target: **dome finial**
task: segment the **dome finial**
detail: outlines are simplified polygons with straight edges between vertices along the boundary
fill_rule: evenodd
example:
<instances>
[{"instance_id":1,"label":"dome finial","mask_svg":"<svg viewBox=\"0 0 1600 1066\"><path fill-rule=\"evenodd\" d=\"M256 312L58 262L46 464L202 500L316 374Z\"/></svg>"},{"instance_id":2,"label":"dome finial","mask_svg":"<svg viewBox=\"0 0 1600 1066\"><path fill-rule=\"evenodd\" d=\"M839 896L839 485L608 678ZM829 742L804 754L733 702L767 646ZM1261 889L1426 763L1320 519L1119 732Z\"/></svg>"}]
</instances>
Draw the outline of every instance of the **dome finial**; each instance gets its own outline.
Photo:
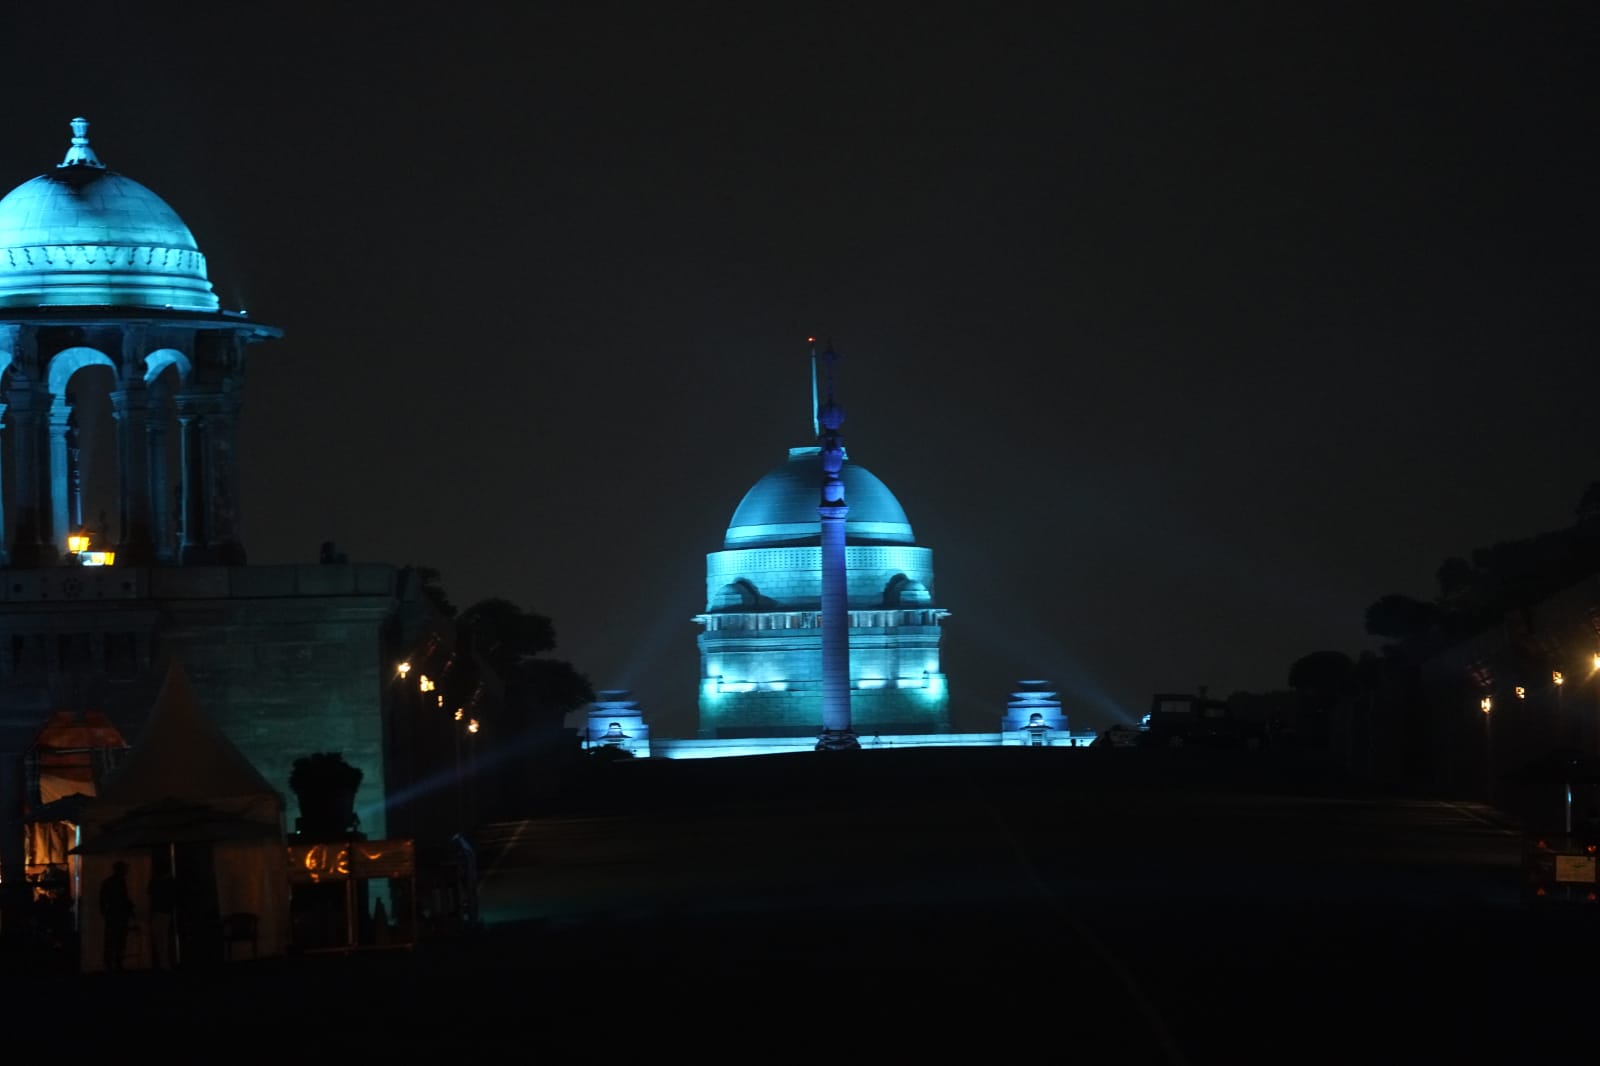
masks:
<instances>
[{"instance_id":1,"label":"dome finial","mask_svg":"<svg viewBox=\"0 0 1600 1066\"><path fill-rule=\"evenodd\" d=\"M74 166L86 166L104 169L104 164L99 161L89 143L87 132L89 124L88 120L82 117L74 117L70 123L73 133L70 146L63 161L57 165L61 167Z\"/></svg>"}]
</instances>

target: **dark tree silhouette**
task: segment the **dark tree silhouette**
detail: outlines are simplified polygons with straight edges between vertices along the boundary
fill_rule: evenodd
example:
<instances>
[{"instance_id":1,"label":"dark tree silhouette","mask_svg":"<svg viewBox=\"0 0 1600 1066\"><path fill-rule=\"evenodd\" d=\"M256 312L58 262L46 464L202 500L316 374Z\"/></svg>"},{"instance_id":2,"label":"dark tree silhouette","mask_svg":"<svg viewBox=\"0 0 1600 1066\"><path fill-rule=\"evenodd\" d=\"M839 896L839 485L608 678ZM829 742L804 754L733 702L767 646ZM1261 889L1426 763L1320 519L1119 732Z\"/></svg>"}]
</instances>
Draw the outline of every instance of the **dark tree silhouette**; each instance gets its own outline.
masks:
<instances>
[{"instance_id":1,"label":"dark tree silhouette","mask_svg":"<svg viewBox=\"0 0 1600 1066\"><path fill-rule=\"evenodd\" d=\"M1291 666L1288 677L1289 687L1313 700L1330 704L1352 691L1354 683L1354 660L1345 652L1334 650L1324 650L1310 653L1296 660Z\"/></svg>"},{"instance_id":2,"label":"dark tree silhouette","mask_svg":"<svg viewBox=\"0 0 1600 1066\"><path fill-rule=\"evenodd\" d=\"M443 587L440 571L436 567L412 567L418 578L422 593L440 614L447 619L456 616L457 608L448 598Z\"/></svg>"},{"instance_id":3,"label":"dark tree silhouette","mask_svg":"<svg viewBox=\"0 0 1600 1066\"><path fill-rule=\"evenodd\" d=\"M1437 605L1400 594L1388 594L1368 606L1365 615L1365 631L1370 635L1396 640L1402 640L1424 634L1437 623L1441 612Z\"/></svg>"},{"instance_id":4,"label":"dark tree silhouette","mask_svg":"<svg viewBox=\"0 0 1600 1066\"><path fill-rule=\"evenodd\" d=\"M1355 692L1355 663L1348 654L1335 650L1322 650L1303 656L1292 664L1288 678L1289 687L1299 694L1304 712L1307 737L1313 745L1325 744L1328 736L1328 714L1343 700Z\"/></svg>"},{"instance_id":5,"label":"dark tree silhouette","mask_svg":"<svg viewBox=\"0 0 1600 1066\"><path fill-rule=\"evenodd\" d=\"M568 662L548 656L557 646L555 626L548 617L522 608L504 598L488 598L464 609L455 620L455 647L439 682L448 708L460 708L464 718L482 723L473 741L482 757L478 771L486 781L480 793L486 814L517 815L529 794L556 787L564 762L577 757L576 739L566 736L565 717L596 699L589 679Z\"/></svg>"}]
</instances>

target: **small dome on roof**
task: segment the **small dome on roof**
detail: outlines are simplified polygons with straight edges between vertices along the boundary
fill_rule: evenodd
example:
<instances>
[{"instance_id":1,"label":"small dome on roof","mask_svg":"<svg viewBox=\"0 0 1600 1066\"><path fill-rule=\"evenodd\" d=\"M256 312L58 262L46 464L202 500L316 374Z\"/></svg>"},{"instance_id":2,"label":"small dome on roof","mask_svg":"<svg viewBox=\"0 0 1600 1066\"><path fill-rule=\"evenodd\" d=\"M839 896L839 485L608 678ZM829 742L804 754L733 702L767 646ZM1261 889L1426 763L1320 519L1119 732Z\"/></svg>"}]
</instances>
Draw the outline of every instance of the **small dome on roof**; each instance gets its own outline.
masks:
<instances>
[{"instance_id":1,"label":"small dome on roof","mask_svg":"<svg viewBox=\"0 0 1600 1066\"><path fill-rule=\"evenodd\" d=\"M738 505L725 535L725 549L761 547L820 539L819 507L821 486L820 447L791 447L787 461L761 478ZM847 454L840 472L848 510L845 526L848 543L914 544L913 530L898 500L879 478L850 460Z\"/></svg>"},{"instance_id":2,"label":"small dome on roof","mask_svg":"<svg viewBox=\"0 0 1600 1066\"><path fill-rule=\"evenodd\" d=\"M220 305L207 276L205 260L186 224L165 201L141 184L104 167L88 144L86 119L72 119L74 137L65 158L56 168L16 187L0 201L0 308L79 306L142 307L216 312Z\"/></svg>"}]
</instances>

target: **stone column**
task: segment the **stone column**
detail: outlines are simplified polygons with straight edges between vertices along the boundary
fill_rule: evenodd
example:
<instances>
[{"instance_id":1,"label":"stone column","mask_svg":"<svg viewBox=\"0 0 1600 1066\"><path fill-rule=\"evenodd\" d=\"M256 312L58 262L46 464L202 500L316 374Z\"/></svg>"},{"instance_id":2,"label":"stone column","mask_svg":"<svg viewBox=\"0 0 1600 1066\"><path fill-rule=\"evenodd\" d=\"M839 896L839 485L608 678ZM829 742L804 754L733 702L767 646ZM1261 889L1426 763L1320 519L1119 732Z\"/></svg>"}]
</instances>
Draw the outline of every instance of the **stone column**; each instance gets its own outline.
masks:
<instances>
[{"instance_id":1,"label":"stone column","mask_svg":"<svg viewBox=\"0 0 1600 1066\"><path fill-rule=\"evenodd\" d=\"M146 565L155 558L151 524L151 487L149 467L149 443L147 431L147 395L142 380L133 380L123 389L111 394L118 435L120 481L120 538L116 547L119 562Z\"/></svg>"},{"instance_id":2,"label":"stone column","mask_svg":"<svg viewBox=\"0 0 1600 1066\"><path fill-rule=\"evenodd\" d=\"M41 531L41 539L54 547L57 552L63 552L66 546L65 539L70 531L71 491L70 431L73 406L66 397L55 397L49 411L49 525Z\"/></svg>"},{"instance_id":3,"label":"stone column","mask_svg":"<svg viewBox=\"0 0 1600 1066\"><path fill-rule=\"evenodd\" d=\"M83 501L82 484L81 435L75 401L69 396L68 403L73 408L69 418L67 439L69 480L68 487L68 533L77 530L83 526L82 507Z\"/></svg>"},{"instance_id":4,"label":"stone column","mask_svg":"<svg viewBox=\"0 0 1600 1066\"><path fill-rule=\"evenodd\" d=\"M5 522L5 504L3 486L3 479L0 479L0 569L10 565L10 552L4 536ZM7 407L6 403L0 402L0 432L6 428L4 417ZM4 470L4 456L0 453L0 470Z\"/></svg>"},{"instance_id":5,"label":"stone column","mask_svg":"<svg viewBox=\"0 0 1600 1066\"><path fill-rule=\"evenodd\" d=\"M177 415L180 427L180 561L185 564L205 562L206 531L204 527L204 502L205 480L203 437L204 415L197 409L192 397L178 396L177 401Z\"/></svg>"},{"instance_id":6,"label":"stone column","mask_svg":"<svg viewBox=\"0 0 1600 1066\"><path fill-rule=\"evenodd\" d=\"M152 382L147 389L146 431L147 458L149 473L149 493L150 519L155 559L161 562L172 562L176 557L174 510L168 476L168 443L167 439L168 399L166 387L158 382Z\"/></svg>"},{"instance_id":7,"label":"stone column","mask_svg":"<svg viewBox=\"0 0 1600 1066\"><path fill-rule=\"evenodd\" d=\"M821 585L822 733L816 746L818 750L846 750L860 747L851 721L850 656L846 538L847 503L841 473L844 452L839 431L845 413L834 401L832 367L838 356L830 350L823 357L828 363L827 399L820 412L821 443L820 542Z\"/></svg>"},{"instance_id":8,"label":"stone column","mask_svg":"<svg viewBox=\"0 0 1600 1066\"><path fill-rule=\"evenodd\" d=\"M217 397L205 421L204 438L207 471L208 507L208 544L217 562L232 565L243 565L246 561L240 532L239 513L237 441L240 401L236 393L226 392Z\"/></svg>"},{"instance_id":9,"label":"stone column","mask_svg":"<svg viewBox=\"0 0 1600 1066\"><path fill-rule=\"evenodd\" d=\"M21 567L39 566L54 559L55 551L44 538L48 512L43 465L45 459L43 425L48 411L49 393L37 383L25 380L8 392L13 420L13 475L17 509L15 530L10 556L13 565Z\"/></svg>"}]
</instances>

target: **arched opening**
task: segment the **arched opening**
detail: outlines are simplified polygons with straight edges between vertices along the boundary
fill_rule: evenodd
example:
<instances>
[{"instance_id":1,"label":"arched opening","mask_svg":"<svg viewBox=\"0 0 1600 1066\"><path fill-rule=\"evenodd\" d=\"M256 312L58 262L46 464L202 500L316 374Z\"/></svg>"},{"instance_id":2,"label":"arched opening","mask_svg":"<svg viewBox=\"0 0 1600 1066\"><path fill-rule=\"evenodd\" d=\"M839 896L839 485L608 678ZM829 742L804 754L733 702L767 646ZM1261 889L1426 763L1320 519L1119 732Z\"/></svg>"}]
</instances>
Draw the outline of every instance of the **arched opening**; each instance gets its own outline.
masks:
<instances>
[{"instance_id":1,"label":"arched opening","mask_svg":"<svg viewBox=\"0 0 1600 1066\"><path fill-rule=\"evenodd\" d=\"M111 396L118 386L114 363L104 352L90 347L70 347L55 354L48 363L47 388L52 399L48 448L41 473L50 489L52 541L58 551L66 551L68 535L87 533L92 550L112 550L121 539L121 472L117 427Z\"/></svg>"},{"instance_id":2,"label":"arched opening","mask_svg":"<svg viewBox=\"0 0 1600 1066\"><path fill-rule=\"evenodd\" d=\"M177 416L175 399L188 385L191 375L191 362L185 354L174 349L160 349L146 356L147 417L152 535L158 561L174 561L179 557L182 526L182 462L181 431Z\"/></svg>"},{"instance_id":3,"label":"arched opening","mask_svg":"<svg viewBox=\"0 0 1600 1066\"><path fill-rule=\"evenodd\" d=\"M123 532L120 527L120 501L121 481L116 424L110 395L116 388L115 373L109 365L94 364L77 369L67 384L66 399L71 409L71 436L69 440L69 486L68 529L56 532L58 542L68 533L87 529L93 548L104 550L120 542Z\"/></svg>"}]
</instances>

